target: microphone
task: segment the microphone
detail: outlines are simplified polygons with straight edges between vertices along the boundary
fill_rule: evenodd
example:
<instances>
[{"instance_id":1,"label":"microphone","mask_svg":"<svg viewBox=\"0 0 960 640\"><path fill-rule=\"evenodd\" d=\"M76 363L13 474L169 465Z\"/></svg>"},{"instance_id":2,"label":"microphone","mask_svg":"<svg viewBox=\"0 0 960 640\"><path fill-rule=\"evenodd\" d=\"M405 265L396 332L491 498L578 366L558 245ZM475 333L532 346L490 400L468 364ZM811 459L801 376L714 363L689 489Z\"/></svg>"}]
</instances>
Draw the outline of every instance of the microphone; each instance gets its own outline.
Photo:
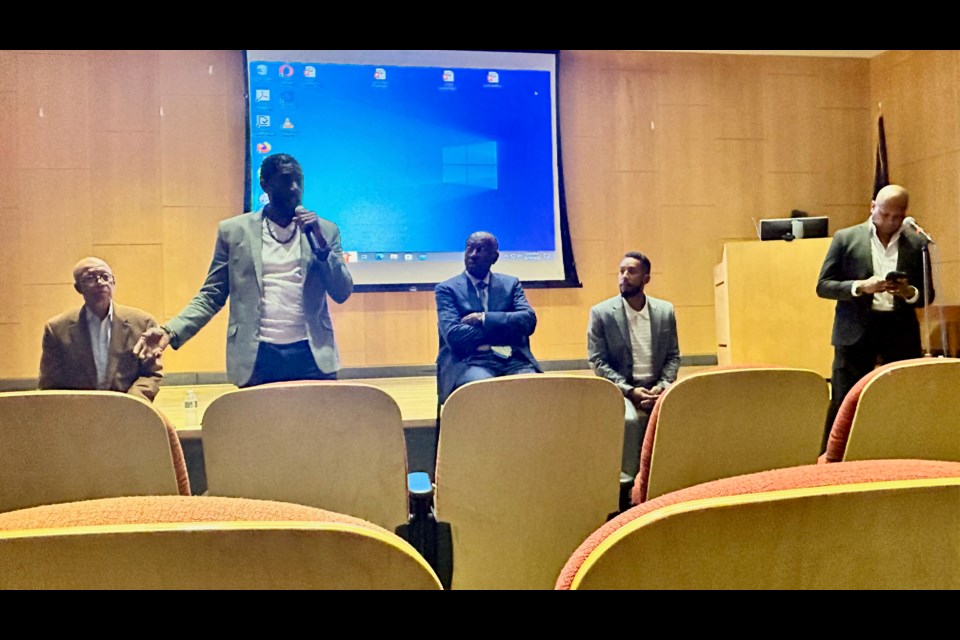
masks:
<instances>
[{"instance_id":1,"label":"microphone","mask_svg":"<svg viewBox=\"0 0 960 640\"><path fill-rule=\"evenodd\" d=\"M923 228L919 226L914 217L909 216L904 219L904 223L910 226L919 234L926 238L929 243L935 244L935 242L932 238Z\"/></svg>"},{"instance_id":2,"label":"microphone","mask_svg":"<svg viewBox=\"0 0 960 640\"><path fill-rule=\"evenodd\" d=\"M320 249L319 243L316 237L314 227L307 227L304 231L310 247L313 253L319 255L323 253L324 251ZM295 213L300 214L307 213L308 211L304 206L298 205L295 209Z\"/></svg>"}]
</instances>

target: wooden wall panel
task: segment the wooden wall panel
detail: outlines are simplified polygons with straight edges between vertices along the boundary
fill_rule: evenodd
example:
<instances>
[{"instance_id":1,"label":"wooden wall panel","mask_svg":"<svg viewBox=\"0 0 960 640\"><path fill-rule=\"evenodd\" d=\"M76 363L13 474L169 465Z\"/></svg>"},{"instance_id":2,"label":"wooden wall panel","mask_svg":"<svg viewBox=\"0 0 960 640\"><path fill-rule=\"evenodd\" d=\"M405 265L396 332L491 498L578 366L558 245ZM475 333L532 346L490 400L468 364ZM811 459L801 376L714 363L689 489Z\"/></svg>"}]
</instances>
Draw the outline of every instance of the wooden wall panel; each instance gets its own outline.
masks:
<instances>
[{"instance_id":1,"label":"wooden wall panel","mask_svg":"<svg viewBox=\"0 0 960 640\"><path fill-rule=\"evenodd\" d=\"M711 206L698 207L692 206L662 206L659 211L664 242L668 248L663 251L662 272L651 283L651 292L654 296L664 298L679 306L714 306L713 268L722 258L723 242L715 228L716 209ZM709 336L713 344L713 336Z\"/></svg>"},{"instance_id":2,"label":"wooden wall panel","mask_svg":"<svg viewBox=\"0 0 960 640\"><path fill-rule=\"evenodd\" d=\"M72 283L72 269L76 262L91 253L94 234L94 225L91 207L92 194L89 171L84 169L19 169L18 174L19 189L18 202L18 214L24 222L20 229L23 284Z\"/></svg>"},{"instance_id":3,"label":"wooden wall panel","mask_svg":"<svg viewBox=\"0 0 960 640\"><path fill-rule=\"evenodd\" d=\"M821 109L824 122L824 143L828 150L819 158L822 179L819 188L822 202L826 204L845 205L869 202L872 195L873 177L873 167L867 162L851 162L850 158L872 158L876 147L874 141L876 125L872 123L867 109Z\"/></svg>"},{"instance_id":4,"label":"wooden wall panel","mask_svg":"<svg viewBox=\"0 0 960 640\"><path fill-rule=\"evenodd\" d=\"M700 105L661 105L658 111L660 116L656 132L658 145L659 198L662 205L710 205L716 201L716 167L718 163L717 142L710 126L712 119L709 107Z\"/></svg>"},{"instance_id":5,"label":"wooden wall panel","mask_svg":"<svg viewBox=\"0 0 960 640\"><path fill-rule=\"evenodd\" d=\"M99 151L91 160L91 174L95 187L92 215L96 225L94 235L96 244L123 244L130 245L159 243L162 239L162 211L160 195L160 156L159 133L151 131L109 131L96 133Z\"/></svg>"},{"instance_id":6,"label":"wooden wall panel","mask_svg":"<svg viewBox=\"0 0 960 640\"><path fill-rule=\"evenodd\" d=\"M755 58L740 56L717 56L714 68L713 97L714 129L718 139L759 140L764 138L763 99L763 65L761 60Z\"/></svg>"},{"instance_id":7,"label":"wooden wall panel","mask_svg":"<svg viewBox=\"0 0 960 640\"><path fill-rule=\"evenodd\" d=\"M17 53L10 51L0 51L0 92L15 92L17 87L16 83L17 81ZM4 134L8 133L9 129L4 129Z\"/></svg>"},{"instance_id":8,"label":"wooden wall panel","mask_svg":"<svg viewBox=\"0 0 960 640\"><path fill-rule=\"evenodd\" d=\"M163 209L161 219L162 237L162 266L166 277L163 295L163 315L165 320L177 313L196 295L203 283L209 270L215 247L219 222L233 214L217 207L196 207L184 208L168 207Z\"/></svg>"},{"instance_id":9,"label":"wooden wall panel","mask_svg":"<svg viewBox=\"0 0 960 640\"><path fill-rule=\"evenodd\" d=\"M23 335L24 323L14 323L6 324L0 321L0 345L3 349L4 355L0 360L0 378L14 378L39 377L39 360L31 364L27 362L23 353L25 341ZM42 327L41 325L40 334L35 338L39 343L42 339Z\"/></svg>"},{"instance_id":10,"label":"wooden wall panel","mask_svg":"<svg viewBox=\"0 0 960 640\"><path fill-rule=\"evenodd\" d=\"M17 147L19 167L44 169L61 168L88 168L91 144L89 101L92 88L87 55L77 53L61 54L19 53L17 65Z\"/></svg>"},{"instance_id":11,"label":"wooden wall panel","mask_svg":"<svg viewBox=\"0 0 960 640\"><path fill-rule=\"evenodd\" d=\"M658 205L657 178L656 174L633 172L613 173L610 194L611 205L606 214L608 218L605 241L606 249L601 267L604 274L617 274L622 255L629 251L640 251L650 258L654 274L660 270L663 250L663 239Z\"/></svg>"},{"instance_id":12,"label":"wooden wall panel","mask_svg":"<svg viewBox=\"0 0 960 640\"><path fill-rule=\"evenodd\" d=\"M818 65L817 70L821 85L816 94L820 100L819 106L824 108L845 109L864 109L870 98L870 88L871 78L869 72L869 61L864 59L828 59L823 61Z\"/></svg>"},{"instance_id":13,"label":"wooden wall panel","mask_svg":"<svg viewBox=\"0 0 960 640\"><path fill-rule=\"evenodd\" d=\"M612 169L619 171L656 171L656 137L652 125L657 119L655 80L652 74L639 72L605 69L601 74L601 90L610 102L610 117L604 118L605 126L602 138L607 141L612 155Z\"/></svg>"},{"instance_id":14,"label":"wooden wall panel","mask_svg":"<svg viewBox=\"0 0 960 640\"><path fill-rule=\"evenodd\" d=\"M246 153L243 146L230 148L228 132L231 123L228 118L228 107L224 96L210 95L191 96L187 95L165 95L160 98L163 114L161 128L162 201L164 206L225 206L235 202L234 212L239 214L242 208L243 176L232 171L235 165L234 157Z\"/></svg>"},{"instance_id":15,"label":"wooden wall panel","mask_svg":"<svg viewBox=\"0 0 960 640\"><path fill-rule=\"evenodd\" d=\"M817 75L797 75L782 73L767 73L764 77L764 128L766 144L764 157L766 170L770 172L808 172L816 169L819 162L818 152L823 140L822 116L818 107L820 100L817 94L819 84Z\"/></svg>"},{"instance_id":16,"label":"wooden wall panel","mask_svg":"<svg viewBox=\"0 0 960 640\"><path fill-rule=\"evenodd\" d=\"M0 207L11 207L15 206L18 190L16 169L18 156L15 152L17 148L19 134L17 124L17 97L15 92L0 91L0 144L4 150L0 154ZM4 242L0 236L0 243Z\"/></svg>"},{"instance_id":17,"label":"wooden wall panel","mask_svg":"<svg viewBox=\"0 0 960 640\"><path fill-rule=\"evenodd\" d=\"M23 277L23 265L20 232L22 222L17 210L10 208L0 208L0 324L22 322L22 304L20 298L20 288Z\"/></svg>"},{"instance_id":18,"label":"wooden wall panel","mask_svg":"<svg viewBox=\"0 0 960 640\"><path fill-rule=\"evenodd\" d=\"M121 131L134 132L159 131L160 116L159 111L160 106L158 89L159 55L157 51L91 51L90 66L92 86L96 90L95 114L91 121L94 132L116 132Z\"/></svg>"},{"instance_id":19,"label":"wooden wall panel","mask_svg":"<svg viewBox=\"0 0 960 640\"><path fill-rule=\"evenodd\" d=\"M158 52L159 91L162 96L201 96L226 95L231 76L243 76L242 55L241 51L203 50L166 50Z\"/></svg>"}]
</instances>

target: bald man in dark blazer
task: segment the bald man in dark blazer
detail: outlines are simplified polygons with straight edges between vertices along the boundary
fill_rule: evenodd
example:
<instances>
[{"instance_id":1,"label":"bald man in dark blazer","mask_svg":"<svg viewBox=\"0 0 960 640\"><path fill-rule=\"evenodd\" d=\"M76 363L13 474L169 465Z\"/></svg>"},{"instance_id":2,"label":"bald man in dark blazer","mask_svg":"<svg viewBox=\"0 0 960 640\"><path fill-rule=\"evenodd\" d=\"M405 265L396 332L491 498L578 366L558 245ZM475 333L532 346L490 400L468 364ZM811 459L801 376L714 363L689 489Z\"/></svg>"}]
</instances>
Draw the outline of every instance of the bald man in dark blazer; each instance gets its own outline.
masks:
<instances>
[{"instance_id":1,"label":"bald man in dark blazer","mask_svg":"<svg viewBox=\"0 0 960 640\"><path fill-rule=\"evenodd\" d=\"M908 192L900 185L890 185L880 190L871 205L871 217L865 222L836 232L824 260L816 288L819 297L837 300L831 341L835 351L832 373L832 398L823 440L824 449L835 416L847 392L878 364L919 357L922 352L919 325L915 310L932 301L924 298L922 251L926 240L903 223L910 199ZM893 271L894 278L886 278Z\"/></svg>"}]
</instances>

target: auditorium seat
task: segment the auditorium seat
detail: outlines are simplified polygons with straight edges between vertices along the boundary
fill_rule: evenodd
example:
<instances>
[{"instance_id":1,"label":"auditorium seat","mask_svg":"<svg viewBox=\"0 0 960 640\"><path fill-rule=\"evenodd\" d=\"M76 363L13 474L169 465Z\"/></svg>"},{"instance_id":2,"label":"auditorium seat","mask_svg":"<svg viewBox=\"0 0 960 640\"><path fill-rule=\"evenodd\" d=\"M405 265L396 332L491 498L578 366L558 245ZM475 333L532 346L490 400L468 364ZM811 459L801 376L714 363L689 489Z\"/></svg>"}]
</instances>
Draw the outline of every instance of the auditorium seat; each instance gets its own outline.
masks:
<instances>
[{"instance_id":1,"label":"auditorium seat","mask_svg":"<svg viewBox=\"0 0 960 640\"><path fill-rule=\"evenodd\" d=\"M960 463L917 460L876 460L795 467L717 480L663 495L619 515L586 539L568 561L556 583L556 589L960 589Z\"/></svg>"},{"instance_id":2,"label":"auditorium seat","mask_svg":"<svg viewBox=\"0 0 960 640\"><path fill-rule=\"evenodd\" d=\"M190 494L186 465L176 431L150 403L134 396L108 391L29 391L0 393L0 512L53 503L109 497L140 495Z\"/></svg>"},{"instance_id":3,"label":"auditorium seat","mask_svg":"<svg viewBox=\"0 0 960 640\"><path fill-rule=\"evenodd\" d=\"M280 502L212 497L157 496L114 498L46 506L0 514L0 589L437 589L441 586L431 569L409 544L390 532L363 520L306 506Z\"/></svg>"},{"instance_id":4,"label":"auditorium seat","mask_svg":"<svg viewBox=\"0 0 960 640\"><path fill-rule=\"evenodd\" d=\"M857 382L844 398L831 429L825 454L821 461L830 462L886 458L909 458L960 461L960 408L957 403L960 392L960 358L918 358L884 365L875 369Z\"/></svg>"},{"instance_id":5,"label":"auditorium seat","mask_svg":"<svg viewBox=\"0 0 960 640\"><path fill-rule=\"evenodd\" d=\"M716 479L771 469L814 463L820 450L829 398L828 383L818 374L810 370L761 365L710 368L678 380L659 397L651 413L641 449L641 460L632 495L633 505L675 490Z\"/></svg>"},{"instance_id":6,"label":"auditorium seat","mask_svg":"<svg viewBox=\"0 0 960 640\"><path fill-rule=\"evenodd\" d=\"M362 518L391 530L408 521L408 504L405 442L400 411L392 397L376 387L358 383L304 381L271 384L229 392L213 400L204 413L202 428L208 495L277 500L322 508Z\"/></svg>"},{"instance_id":7,"label":"auditorium seat","mask_svg":"<svg viewBox=\"0 0 960 640\"><path fill-rule=\"evenodd\" d=\"M444 404L436 473L436 516L441 526L448 525L452 547L452 588L457 589L550 589L567 556L585 536L617 511L623 434L623 398L618 388L604 379L547 374L526 374L472 382L455 390Z\"/></svg>"}]
</instances>

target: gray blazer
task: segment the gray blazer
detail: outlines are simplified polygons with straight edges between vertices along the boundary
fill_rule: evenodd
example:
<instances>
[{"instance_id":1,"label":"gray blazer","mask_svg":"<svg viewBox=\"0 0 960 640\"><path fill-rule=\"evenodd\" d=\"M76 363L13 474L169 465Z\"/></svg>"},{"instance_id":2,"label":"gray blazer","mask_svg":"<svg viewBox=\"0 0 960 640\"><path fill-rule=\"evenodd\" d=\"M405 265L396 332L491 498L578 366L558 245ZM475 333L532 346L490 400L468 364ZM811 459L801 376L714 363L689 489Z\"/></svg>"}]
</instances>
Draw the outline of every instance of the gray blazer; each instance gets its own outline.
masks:
<instances>
[{"instance_id":1,"label":"gray blazer","mask_svg":"<svg viewBox=\"0 0 960 640\"><path fill-rule=\"evenodd\" d=\"M625 395L635 386L632 373L633 367L632 349L624 299L619 295L595 305L591 310L587 336L588 358L594 372L616 384ZM650 310L652 346L652 365L658 379L656 384L665 388L676 380L681 358L679 347L674 308L670 302L647 296L647 304Z\"/></svg>"},{"instance_id":2,"label":"gray blazer","mask_svg":"<svg viewBox=\"0 0 960 640\"><path fill-rule=\"evenodd\" d=\"M863 223L837 231L833 238L821 269L816 289L817 295L822 298L837 300L831 343L835 346L848 346L857 342L864 334L872 304L873 295L853 296L852 291L853 281L866 279L874 275L872 262L870 220ZM912 305L899 298L895 298L894 312L901 316L905 322L920 330L914 309L925 306L923 283L922 248L925 240L911 230L904 228L898 242L897 270L907 273L908 282L920 292L918 300Z\"/></svg>"},{"instance_id":3,"label":"gray blazer","mask_svg":"<svg viewBox=\"0 0 960 640\"><path fill-rule=\"evenodd\" d=\"M176 350L199 331L230 300L226 353L228 379L239 387L250 380L259 346L262 270L262 212L239 214L220 223L212 262L206 279L199 292L178 315L166 324L176 334L170 345ZM319 369L329 374L341 367L326 298L327 293L337 303L343 303L352 293L353 281L343 258L338 226L332 222L320 218L321 232L331 250L326 260L321 261L312 253L305 235L301 234L301 267L305 275L303 285L303 303L307 324L308 341Z\"/></svg>"}]
</instances>

